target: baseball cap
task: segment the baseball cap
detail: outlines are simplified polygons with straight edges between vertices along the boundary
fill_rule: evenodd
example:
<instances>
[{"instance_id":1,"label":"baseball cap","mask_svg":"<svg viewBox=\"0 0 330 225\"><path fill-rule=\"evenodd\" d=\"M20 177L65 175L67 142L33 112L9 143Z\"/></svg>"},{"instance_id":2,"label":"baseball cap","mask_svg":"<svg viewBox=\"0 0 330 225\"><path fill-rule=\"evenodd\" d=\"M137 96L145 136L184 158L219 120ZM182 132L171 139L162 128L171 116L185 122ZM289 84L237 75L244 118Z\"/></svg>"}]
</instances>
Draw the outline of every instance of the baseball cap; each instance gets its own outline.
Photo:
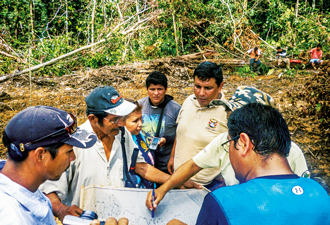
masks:
<instances>
[{"instance_id":1,"label":"baseball cap","mask_svg":"<svg viewBox=\"0 0 330 225\"><path fill-rule=\"evenodd\" d=\"M123 99L121 95L116 91L116 89L110 86L102 86L95 88L85 99L85 101L87 105L87 110L91 113L100 113L105 112L113 115L122 116L128 115L130 113L136 108L136 105Z\"/></svg>"},{"instance_id":2,"label":"baseball cap","mask_svg":"<svg viewBox=\"0 0 330 225\"><path fill-rule=\"evenodd\" d=\"M95 144L97 137L95 133L84 130L77 127L76 119L74 115L53 107L40 105L38 106L28 107L17 114L9 121L5 129L5 132L11 143L9 148L21 155L19 151L23 152L26 151L33 150L39 147L44 147L60 143L64 143L81 148L90 148Z\"/></svg>"},{"instance_id":3,"label":"baseball cap","mask_svg":"<svg viewBox=\"0 0 330 225\"><path fill-rule=\"evenodd\" d=\"M226 105L233 111L247 104L252 103L260 103L274 107L275 107L275 102L273 98L269 95L251 86L239 86L229 100Z\"/></svg>"}]
</instances>

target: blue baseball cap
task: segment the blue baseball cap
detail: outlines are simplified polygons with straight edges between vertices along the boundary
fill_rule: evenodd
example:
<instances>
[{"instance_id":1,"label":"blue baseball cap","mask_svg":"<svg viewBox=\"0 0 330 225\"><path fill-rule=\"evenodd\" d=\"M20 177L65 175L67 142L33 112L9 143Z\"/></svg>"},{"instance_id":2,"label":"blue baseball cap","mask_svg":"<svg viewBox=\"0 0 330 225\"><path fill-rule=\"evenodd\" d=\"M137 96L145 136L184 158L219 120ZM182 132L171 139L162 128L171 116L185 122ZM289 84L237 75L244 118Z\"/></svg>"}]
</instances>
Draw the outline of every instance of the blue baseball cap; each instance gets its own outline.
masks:
<instances>
[{"instance_id":1,"label":"blue baseball cap","mask_svg":"<svg viewBox=\"0 0 330 225\"><path fill-rule=\"evenodd\" d=\"M100 113L105 112L113 115L120 116L125 116L131 113L136 107L136 105L123 99L121 95L116 91L116 89L110 86L102 86L95 88L85 99L85 101L87 105L87 111L90 113Z\"/></svg>"},{"instance_id":2,"label":"blue baseball cap","mask_svg":"<svg viewBox=\"0 0 330 225\"><path fill-rule=\"evenodd\" d=\"M275 102L273 98L269 95L251 86L241 86L237 88L235 92L227 103L226 105L233 111L247 104L252 103L260 103L274 107L275 107Z\"/></svg>"},{"instance_id":3,"label":"blue baseball cap","mask_svg":"<svg viewBox=\"0 0 330 225\"><path fill-rule=\"evenodd\" d=\"M81 148L90 148L95 144L97 137L95 133L78 128L77 125L75 116L60 109L48 106L39 105L39 106L28 107L17 114L9 121L5 129L5 132L11 143L10 145L10 149L21 155L19 151L23 152L26 151L33 150L39 147L44 147L60 143L64 143L73 146Z\"/></svg>"}]
</instances>

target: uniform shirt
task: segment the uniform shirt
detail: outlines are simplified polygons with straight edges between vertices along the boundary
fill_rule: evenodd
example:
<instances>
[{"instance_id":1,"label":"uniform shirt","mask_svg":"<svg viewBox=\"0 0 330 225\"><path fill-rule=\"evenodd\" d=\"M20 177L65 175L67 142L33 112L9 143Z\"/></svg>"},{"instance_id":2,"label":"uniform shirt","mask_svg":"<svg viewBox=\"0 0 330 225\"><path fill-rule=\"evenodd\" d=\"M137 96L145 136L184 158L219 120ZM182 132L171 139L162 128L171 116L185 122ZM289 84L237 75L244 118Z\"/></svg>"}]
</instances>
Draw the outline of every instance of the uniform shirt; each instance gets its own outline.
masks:
<instances>
[{"instance_id":1,"label":"uniform shirt","mask_svg":"<svg viewBox=\"0 0 330 225\"><path fill-rule=\"evenodd\" d=\"M323 54L322 50L318 51L317 52L317 48L314 48L310 50L311 54L311 58L314 59L320 59L320 56L321 58Z\"/></svg>"},{"instance_id":2,"label":"uniform shirt","mask_svg":"<svg viewBox=\"0 0 330 225\"><path fill-rule=\"evenodd\" d=\"M192 159L199 167L204 168L211 168L215 167L220 169L221 174L224 179L227 186L238 184L240 182L235 178L235 174L230 162L229 157L229 153L226 152L221 144L228 140L228 131L219 135L198 154ZM287 158L290 166L293 172L299 176L305 177L309 175L307 164L303 153L301 149L293 142L291 142L291 147L290 152Z\"/></svg>"},{"instance_id":3,"label":"uniform shirt","mask_svg":"<svg viewBox=\"0 0 330 225\"><path fill-rule=\"evenodd\" d=\"M243 224L248 225L281 225L285 224L296 225L306 224L311 225L330 224L330 198L320 184L311 179L304 178L300 178L296 175L291 174L287 175L266 176L253 179L243 184L220 188L206 195L196 223L198 225L223 225L228 224L235 225L239 225Z\"/></svg>"},{"instance_id":4,"label":"uniform shirt","mask_svg":"<svg viewBox=\"0 0 330 225\"><path fill-rule=\"evenodd\" d=\"M250 54L250 58L253 59L258 57L256 56L260 56L261 54L260 50L258 48L257 53L256 55L254 49L250 49L246 52L249 54Z\"/></svg>"},{"instance_id":5,"label":"uniform shirt","mask_svg":"<svg viewBox=\"0 0 330 225\"><path fill-rule=\"evenodd\" d=\"M30 191L24 187L14 182L6 176L0 173L0 225L10 225L8 224L16 225L56 225L52 211L51 202L39 189L34 193Z\"/></svg>"},{"instance_id":6,"label":"uniform shirt","mask_svg":"<svg viewBox=\"0 0 330 225\"><path fill-rule=\"evenodd\" d=\"M227 118L226 107L223 102L226 101L223 93L221 93L221 99L212 100L208 107L201 107L194 95L189 96L185 101L182 106L177 120L178 124L177 130L175 154L174 159L174 168L175 170L187 161L191 159L207 146L211 141L221 133L228 131L227 124ZM219 167L214 168L204 169L191 178L192 180L203 185L207 185L221 172Z\"/></svg>"},{"instance_id":7,"label":"uniform shirt","mask_svg":"<svg viewBox=\"0 0 330 225\"><path fill-rule=\"evenodd\" d=\"M70 206L74 204L79 206L80 200L80 189L82 185L86 186L95 185L106 185L114 187L124 187L125 183L123 179L123 164L121 142L121 130L115 137L112 147L110 156L108 162L107 159L102 142L98 139L95 145L88 149L73 148L76 155L76 160L72 161L68 170L62 174L61 178L57 181L46 181L40 188L44 193L48 194L55 191L63 204ZM131 156L133 152L133 149L137 147L133 141L131 135L125 127L125 145L127 156L127 169L131 164ZM80 128L91 132L93 131L89 121L87 120ZM145 162L140 152L137 161L138 162Z\"/></svg>"}]
</instances>

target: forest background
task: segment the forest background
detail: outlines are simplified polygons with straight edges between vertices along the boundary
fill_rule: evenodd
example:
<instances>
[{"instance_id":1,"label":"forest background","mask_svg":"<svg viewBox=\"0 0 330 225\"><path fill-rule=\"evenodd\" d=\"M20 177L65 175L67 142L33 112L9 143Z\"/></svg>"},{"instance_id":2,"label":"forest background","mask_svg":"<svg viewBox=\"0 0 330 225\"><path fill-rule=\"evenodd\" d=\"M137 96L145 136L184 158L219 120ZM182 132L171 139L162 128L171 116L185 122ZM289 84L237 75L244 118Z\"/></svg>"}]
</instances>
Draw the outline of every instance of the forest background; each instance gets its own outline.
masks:
<instances>
[{"instance_id":1,"label":"forest background","mask_svg":"<svg viewBox=\"0 0 330 225\"><path fill-rule=\"evenodd\" d=\"M319 43L324 46L323 51L327 53L329 49L330 35L330 0L324 0L208 0L124 0L78 0L74 1L62 0L1 0L0 5L0 75L10 74L32 68L35 76L40 76L44 74L60 76L79 70L89 68L99 68L106 65L116 65L131 62L164 57L183 55L209 48L216 50L223 57L241 58L245 51L255 46L259 46L263 52L263 57L270 59L274 58L276 46L283 46L291 56L297 55L301 50L308 50Z\"/></svg>"},{"instance_id":2,"label":"forest background","mask_svg":"<svg viewBox=\"0 0 330 225\"><path fill-rule=\"evenodd\" d=\"M7 123L16 113L30 105L42 104L69 110L77 115L79 125L85 118L84 97L94 88L99 85L113 85L125 96L138 99L146 96L143 84L148 73L155 69L165 73L170 82L169 91L180 104L192 93L192 70L210 53L224 69L225 89L227 98L241 85L252 85L270 94L275 100L279 109L287 121L292 138L303 149L312 177L324 186L330 196L330 60L330 0L179 0L175 1L163 0L74 0L1 0L0 5L0 139ZM298 69L294 67L286 71L274 67L271 63L274 59L277 45L287 49L289 58L302 58L305 63ZM262 64L267 65L266 72L261 76L249 72L248 61L242 61L244 52L258 45L262 51ZM326 63L320 70L308 70L308 56L302 54L318 44L322 45ZM0 158L6 158L6 149L0 142ZM228 68L226 61L235 65ZM199 58L197 61L195 55L201 52Z\"/></svg>"}]
</instances>

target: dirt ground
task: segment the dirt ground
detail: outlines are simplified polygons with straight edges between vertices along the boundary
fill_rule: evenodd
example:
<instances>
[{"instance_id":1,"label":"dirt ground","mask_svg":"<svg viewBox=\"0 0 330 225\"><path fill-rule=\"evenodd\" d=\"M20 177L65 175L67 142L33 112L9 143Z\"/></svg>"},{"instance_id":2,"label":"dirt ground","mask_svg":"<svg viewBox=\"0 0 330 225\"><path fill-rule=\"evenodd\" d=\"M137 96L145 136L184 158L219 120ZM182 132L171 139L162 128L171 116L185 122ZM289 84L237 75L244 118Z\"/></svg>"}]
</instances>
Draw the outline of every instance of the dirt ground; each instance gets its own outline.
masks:
<instances>
[{"instance_id":1,"label":"dirt ground","mask_svg":"<svg viewBox=\"0 0 330 225\"><path fill-rule=\"evenodd\" d=\"M169 80L168 94L172 95L178 103L182 104L185 98L193 93L193 85L192 72L199 61L176 63L157 61L150 63L141 63L115 67L105 67L98 70L89 70L60 77L33 77L31 89L28 75L17 76L0 84L0 129L1 135L8 121L18 112L31 105L48 105L72 112L78 117L78 126L86 120L84 99L92 89L100 85L110 85L115 87L124 97L137 100L147 95L144 82L147 75L155 69L165 73ZM291 77L279 76L283 71L275 70L271 75L249 76L236 73L231 69L224 69L224 85L223 90L228 100L237 87L243 85L251 85L271 95L275 100L277 108L282 112L288 124L293 139L303 150L311 173L311 177L321 184L330 195L330 168L329 137L324 135L325 129L329 134L329 127L320 128L320 120L318 116L305 113L307 102L298 96L306 89L306 82L315 78L315 71L308 71L300 72ZM6 158L6 150L0 143L0 158Z\"/></svg>"}]
</instances>

